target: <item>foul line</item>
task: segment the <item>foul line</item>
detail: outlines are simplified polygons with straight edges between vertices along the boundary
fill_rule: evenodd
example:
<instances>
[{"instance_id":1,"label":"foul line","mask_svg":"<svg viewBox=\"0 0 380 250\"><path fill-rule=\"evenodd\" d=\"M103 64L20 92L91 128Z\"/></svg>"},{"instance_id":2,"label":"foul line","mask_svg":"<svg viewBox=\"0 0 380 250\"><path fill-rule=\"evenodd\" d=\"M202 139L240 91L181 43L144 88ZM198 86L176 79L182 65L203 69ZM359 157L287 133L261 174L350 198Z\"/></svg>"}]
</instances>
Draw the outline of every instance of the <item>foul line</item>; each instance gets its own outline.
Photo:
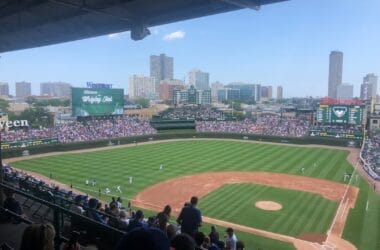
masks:
<instances>
[{"instance_id":1,"label":"foul line","mask_svg":"<svg viewBox=\"0 0 380 250\"><path fill-rule=\"evenodd\" d=\"M344 193L338 207L336 214L329 230L328 231L327 235L326 242L328 242L331 234L332 232L332 230L336 223L339 215L339 213L342 208L343 203L345 203L347 206L348 204L345 200L346 197L352 180L353 180L354 173L356 173L356 170L359 164L359 160L357 160L352 174L351 175L347 185ZM342 217L345 211L345 208L342 209L344 209L342 214L341 215Z\"/></svg>"}]
</instances>

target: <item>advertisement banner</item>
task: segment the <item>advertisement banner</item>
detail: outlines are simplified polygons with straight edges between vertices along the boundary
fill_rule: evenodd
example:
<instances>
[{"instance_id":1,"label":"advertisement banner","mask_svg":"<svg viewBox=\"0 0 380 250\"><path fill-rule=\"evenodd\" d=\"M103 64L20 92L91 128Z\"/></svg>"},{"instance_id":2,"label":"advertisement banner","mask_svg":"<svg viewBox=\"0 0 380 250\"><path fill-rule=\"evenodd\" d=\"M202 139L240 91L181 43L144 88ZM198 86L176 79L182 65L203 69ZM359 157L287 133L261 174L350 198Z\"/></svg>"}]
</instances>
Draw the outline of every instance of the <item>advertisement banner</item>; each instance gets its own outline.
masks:
<instances>
[{"instance_id":1,"label":"advertisement banner","mask_svg":"<svg viewBox=\"0 0 380 250\"><path fill-rule=\"evenodd\" d=\"M45 139L38 139L21 141L9 142L2 142L1 144L1 148L2 150L6 149L17 148L24 148L32 146L48 144L53 144L58 143L58 138L49 138Z\"/></svg>"}]
</instances>

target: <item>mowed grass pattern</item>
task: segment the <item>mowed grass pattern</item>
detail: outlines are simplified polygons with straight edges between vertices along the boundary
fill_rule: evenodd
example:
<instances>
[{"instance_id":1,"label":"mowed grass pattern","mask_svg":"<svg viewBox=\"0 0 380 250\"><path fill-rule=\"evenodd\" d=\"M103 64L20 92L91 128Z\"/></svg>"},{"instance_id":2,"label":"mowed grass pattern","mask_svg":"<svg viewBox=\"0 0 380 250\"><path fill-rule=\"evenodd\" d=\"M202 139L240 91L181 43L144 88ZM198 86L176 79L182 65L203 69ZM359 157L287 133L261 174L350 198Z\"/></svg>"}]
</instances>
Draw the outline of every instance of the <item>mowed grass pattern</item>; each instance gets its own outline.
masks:
<instances>
[{"instance_id":1,"label":"mowed grass pattern","mask_svg":"<svg viewBox=\"0 0 380 250\"><path fill-rule=\"evenodd\" d=\"M303 233L326 233L338 206L336 202L325 199L319 195L291 190L281 189L268 186L251 184L228 184L202 198L200 202L200 207L203 213L209 217L231 221L238 224L261 229L277 233L293 236L297 236ZM283 206L281 210L275 211L266 211L255 207L255 202L262 201L273 201L279 203Z\"/></svg>"},{"instance_id":2,"label":"mowed grass pattern","mask_svg":"<svg viewBox=\"0 0 380 250\"><path fill-rule=\"evenodd\" d=\"M131 198L143 189L155 183L175 177L197 173L215 171L264 171L285 173L308 176L342 182L344 172L353 171L346 159L348 151L318 148L296 147L281 145L260 144L244 142L217 140L185 140L143 145L78 154L61 155L15 162L11 164L16 167L41 173L48 177L51 173L54 179L67 184L72 183L75 187L96 196L99 187L103 190L108 186L112 191L111 195L119 195L115 191L116 186L121 185L124 198ZM359 199L360 203L352 218L350 212L349 221L350 226L345 230L344 236L348 236L361 249L369 250L378 248L372 247L380 244L380 222L379 218L380 208L380 202L367 185L362 183ZM89 187L85 186L85 180L96 178L98 186L91 191ZM378 209L372 213L368 213L362 208L366 206L366 199L370 199L371 206ZM363 222L361 229L351 225L351 220ZM368 240L368 234L364 233L367 229L371 231L372 238ZM133 184L128 184L128 176L133 176ZM164 171L159 171L159 164L164 164ZM301 205L308 206L307 202L303 201ZM306 168L303 175L300 168ZM295 219L290 223L298 223ZM318 164L314 168L314 163Z\"/></svg>"}]
</instances>

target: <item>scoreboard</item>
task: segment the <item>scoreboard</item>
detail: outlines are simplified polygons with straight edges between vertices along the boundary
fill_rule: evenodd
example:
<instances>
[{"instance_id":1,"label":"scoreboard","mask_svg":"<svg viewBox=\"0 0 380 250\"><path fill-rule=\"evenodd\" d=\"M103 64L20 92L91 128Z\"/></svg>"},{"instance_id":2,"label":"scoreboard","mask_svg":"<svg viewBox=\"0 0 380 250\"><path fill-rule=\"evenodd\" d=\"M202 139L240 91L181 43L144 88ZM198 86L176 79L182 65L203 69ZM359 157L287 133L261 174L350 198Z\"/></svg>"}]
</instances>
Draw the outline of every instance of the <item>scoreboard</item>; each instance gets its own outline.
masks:
<instances>
[{"instance_id":1,"label":"scoreboard","mask_svg":"<svg viewBox=\"0 0 380 250\"><path fill-rule=\"evenodd\" d=\"M323 105L321 104L318 109L317 114L317 123L336 124L345 124L362 125L365 106L361 105Z\"/></svg>"}]
</instances>

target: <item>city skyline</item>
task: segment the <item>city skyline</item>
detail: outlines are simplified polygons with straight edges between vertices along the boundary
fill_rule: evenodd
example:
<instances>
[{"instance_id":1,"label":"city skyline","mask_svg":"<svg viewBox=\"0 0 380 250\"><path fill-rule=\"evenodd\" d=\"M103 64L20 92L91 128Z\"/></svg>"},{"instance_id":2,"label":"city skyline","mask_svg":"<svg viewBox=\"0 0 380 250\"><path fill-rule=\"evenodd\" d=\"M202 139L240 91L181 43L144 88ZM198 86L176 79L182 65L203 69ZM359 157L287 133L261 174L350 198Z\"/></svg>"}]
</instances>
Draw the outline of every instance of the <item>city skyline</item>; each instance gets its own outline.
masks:
<instances>
[{"instance_id":1,"label":"city skyline","mask_svg":"<svg viewBox=\"0 0 380 250\"><path fill-rule=\"evenodd\" d=\"M380 36L377 26L378 15L376 11L380 8L380 1L368 0L359 5L353 1L309 1L293 0L284 3L265 6L258 11L244 10L185 21L151 28L152 35L139 42L131 41L127 32L38 48L0 54L0 82L9 82L10 92L14 95L14 83L22 81L32 82L32 93L37 94L41 82L67 82L75 86L83 87L87 81L112 83L114 87L128 89L128 79L131 74L149 75L149 56L164 53L174 58L175 65L173 78L183 80L192 68L198 68L210 74L210 84L218 81L226 85L232 82L242 82L276 86L283 85L285 97L298 96L327 96L328 68L328 54L335 49L344 52L344 70L343 81L354 85L354 96L358 96L363 77L369 73L380 74L380 47L377 42ZM361 39L369 34L371 30L371 39Z\"/></svg>"}]
</instances>

